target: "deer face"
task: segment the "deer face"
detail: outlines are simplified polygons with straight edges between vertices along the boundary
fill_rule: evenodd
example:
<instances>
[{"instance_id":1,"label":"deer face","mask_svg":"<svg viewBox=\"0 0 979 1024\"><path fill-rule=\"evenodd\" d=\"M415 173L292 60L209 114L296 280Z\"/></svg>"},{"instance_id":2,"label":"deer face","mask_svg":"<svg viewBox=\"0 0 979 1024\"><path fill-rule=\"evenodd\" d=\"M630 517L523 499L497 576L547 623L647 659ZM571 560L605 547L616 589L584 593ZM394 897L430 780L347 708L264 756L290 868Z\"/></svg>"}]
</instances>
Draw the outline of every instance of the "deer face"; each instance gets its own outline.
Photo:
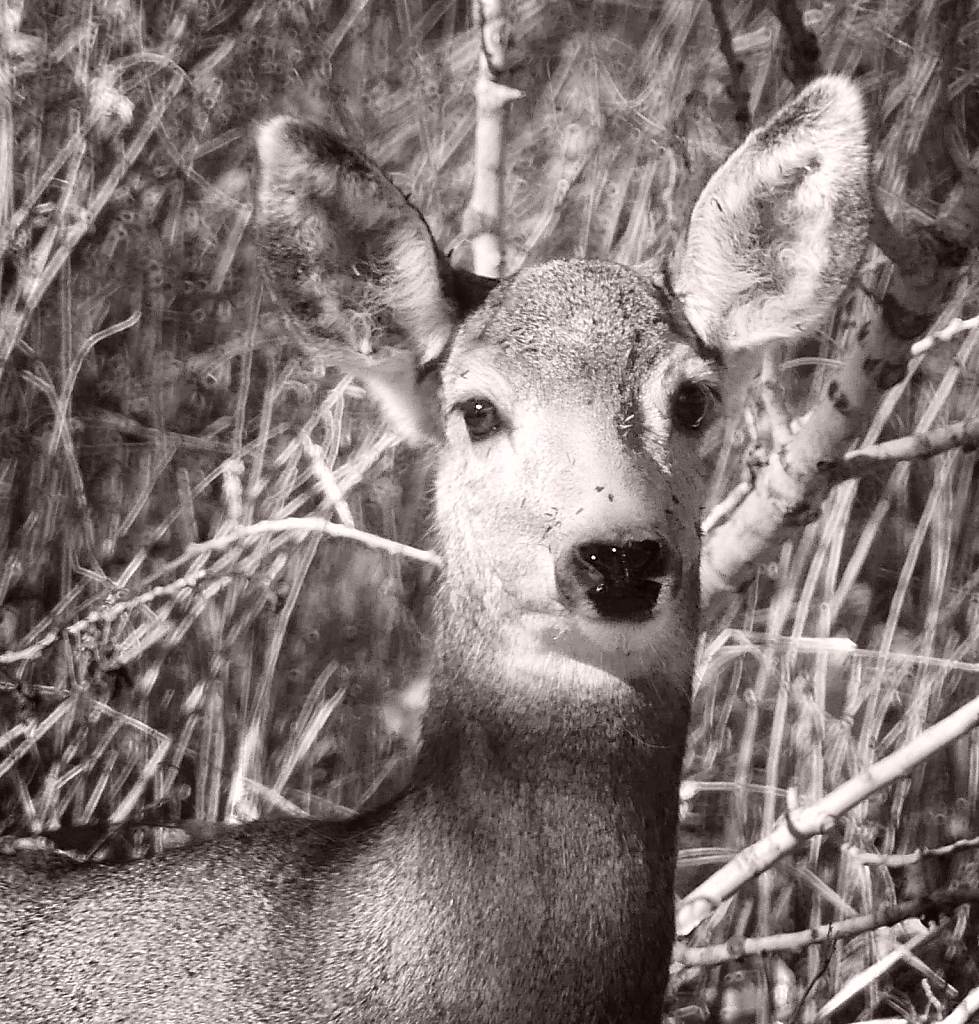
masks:
<instances>
[{"instance_id":1,"label":"deer face","mask_svg":"<svg viewBox=\"0 0 979 1024\"><path fill-rule=\"evenodd\" d=\"M719 411L720 366L671 308L669 299L633 271L607 264L572 260L529 269L505 284L460 327L441 370L444 435L438 454L434 520L446 563L445 587L452 602L478 621L482 631L505 635L508 649L561 651L615 664L619 671L647 670L650 657L696 620L698 534L705 475L701 439Z\"/></svg>"}]
</instances>

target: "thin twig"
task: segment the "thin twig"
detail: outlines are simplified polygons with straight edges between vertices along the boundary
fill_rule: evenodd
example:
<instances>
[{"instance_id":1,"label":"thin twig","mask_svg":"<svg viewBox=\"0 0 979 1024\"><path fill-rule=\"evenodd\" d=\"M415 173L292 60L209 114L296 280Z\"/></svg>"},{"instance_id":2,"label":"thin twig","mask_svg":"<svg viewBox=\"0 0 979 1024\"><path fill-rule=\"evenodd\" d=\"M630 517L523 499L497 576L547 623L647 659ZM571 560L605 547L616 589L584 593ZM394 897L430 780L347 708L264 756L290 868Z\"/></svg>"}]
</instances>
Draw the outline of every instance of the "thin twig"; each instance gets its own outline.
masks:
<instances>
[{"instance_id":1,"label":"thin twig","mask_svg":"<svg viewBox=\"0 0 979 1024\"><path fill-rule=\"evenodd\" d=\"M975 450L979 443L979 417L940 427L920 434L915 434L865 447L848 453L841 459L824 467L823 471L833 485L845 480L861 477L899 462L928 458L959 448L967 452Z\"/></svg>"},{"instance_id":2,"label":"thin twig","mask_svg":"<svg viewBox=\"0 0 979 1024\"><path fill-rule=\"evenodd\" d=\"M979 1015L979 986L970 991L956 1008L951 1013L941 1020L937 1021L936 1024L965 1024L976 1019L976 1015Z\"/></svg>"},{"instance_id":3,"label":"thin twig","mask_svg":"<svg viewBox=\"0 0 979 1024\"><path fill-rule=\"evenodd\" d=\"M945 859L959 852L979 849L979 837L959 840L941 847L926 848L903 854L884 854L862 851L848 844L843 844L842 848L848 857L857 863L882 866L891 869L904 869L912 865L931 859Z\"/></svg>"},{"instance_id":4,"label":"thin twig","mask_svg":"<svg viewBox=\"0 0 979 1024\"><path fill-rule=\"evenodd\" d=\"M926 944L938 934L938 925L932 925L907 941L873 962L862 971L847 980L843 986L822 1006L816 1016L816 1021L822 1021L830 1018L844 1005L865 990L878 983L887 973L901 964L908 962L917 950Z\"/></svg>"},{"instance_id":5,"label":"thin twig","mask_svg":"<svg viewBox=\"0 0 979 1024\"><path fill-rule=\"evenodd\" d=\"M187 550L188 556L195 556L202 553L223 550L239 542L252 540L271 533L297 533L320 532L336 538L354 540L374 548L441 568L441 559L437 554L340 524L318 517L292 517L282 519L265 521L238 528L213 539L192 545Z\"/></svg>"},{"instance_id":6,"label":"thin twig","mask_svg":"<svg viewBox=\"0 0 979 1024\"><path fill-rule=\"evenodd\" d=\"M187 589L194 589L208 574L207 569L190 573L171 583L151 588L130 599L104 604L84 617L60 628L51 629L29 645L12 651L0 652L0 664L13 664L33 660L62 636L77 636L93 626L111 623L130 611L150 603L160 597L174 594Z\"/></svg>"},{"instance_id":7,"label":"thin twig","mask_svg":"<svg viewBox=\"0 0 979 1024\"><path fill-rule=\"evenodd\" d=\"M952 889L932 896L906 901L865 914L817 927L789 933L753 938L734 936L725 942L705 947L693 948L678 943L673 954L673 972L683 967L699 967L710 966L761 954L795 952L819 943L849 938L884 927L889 927L906 920L934 916L940 912L946 912L964 904L979 904L979 889Z\"/></svg>"},{"instance_id":8,"label":"thin twig","mask_svg":"<svg viewBox=\"0 0 979 1024\"><path fill-rule=\"evenodd\" d=\"M732 39L732 35L723 4L723 0L710 0L711 11L718 30L719 46L727 64L730 74L728 91L735 104L735 119L738 124L742 136L746 135L750 125L749 95L744 83L745 63L736 55Z\"/></svg>"},{"instance_id":9,"label":"thin twig","mask_svg":"<svg viewBox=\"0 0 979 1024\"><path fill-rule=\"evenodd\" d=\"M913 344L911 348L911 356L914 357L925 353L935 346L938 342L950 340L959 334L966 333L979 327L979 315L968 319L957 317L953 318L944 328L923 337Z\"/></svg>"},{"instance_id":10,"label":"thin twig","mask_svg":"<svg viewBox=\"0 0 979 1024\"><path fill-rule=\"evenodd\" d=\"M727 520L753 490L753 482L749 480L744 480L739 483L716 505L709 511L702 522L701 529L702 535L706 535L722 523Z\"/></svg>"}]
</instances>

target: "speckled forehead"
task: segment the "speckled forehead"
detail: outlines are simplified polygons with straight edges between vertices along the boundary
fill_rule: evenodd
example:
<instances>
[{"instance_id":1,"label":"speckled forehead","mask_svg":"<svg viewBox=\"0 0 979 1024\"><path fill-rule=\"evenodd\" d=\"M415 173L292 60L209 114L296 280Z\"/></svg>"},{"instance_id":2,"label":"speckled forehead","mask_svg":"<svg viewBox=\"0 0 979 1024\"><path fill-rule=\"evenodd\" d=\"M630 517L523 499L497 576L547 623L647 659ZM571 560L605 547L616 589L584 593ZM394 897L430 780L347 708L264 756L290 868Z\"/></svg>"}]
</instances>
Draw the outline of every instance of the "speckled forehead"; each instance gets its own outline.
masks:
<instances>
[{"instance_id":1,"label":"speckled forehead","mask_svg":"<svg viewBox=\"0 0 979 1024\"><path fill-rule=\"evenodd\" d=\"M598 393L618 393L636 388L675 342L668 314L655 292L633 271L611 264L571 261L550 263L521 272L504 286L464 328L456 342L456 354L464 358L465 352L488 348L497 358L519 372L510 376L513 383L524 380L533 389L578 388L590 382Z\"/></svg>"}]
</instances>

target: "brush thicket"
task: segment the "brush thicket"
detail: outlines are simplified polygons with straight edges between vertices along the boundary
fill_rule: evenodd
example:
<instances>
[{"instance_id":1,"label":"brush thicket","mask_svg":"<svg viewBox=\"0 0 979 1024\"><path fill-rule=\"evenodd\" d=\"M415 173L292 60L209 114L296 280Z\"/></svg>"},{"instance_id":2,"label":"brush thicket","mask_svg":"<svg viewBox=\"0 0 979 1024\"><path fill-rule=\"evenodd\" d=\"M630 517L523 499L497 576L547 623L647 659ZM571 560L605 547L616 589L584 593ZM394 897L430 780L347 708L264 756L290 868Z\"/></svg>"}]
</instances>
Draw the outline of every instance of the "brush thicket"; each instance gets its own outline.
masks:
<instances>
[{"instance_id":1,"label":"brush thicket","mask_svg":"<svg viewBox=\"0 0 979 1024\"><path fill-rule=\"evenodd\" d=\"M252 122L277 110L312 114L363 144L428 216L442 245L468 258L458 230L470 187L477 43L459 3L68 3L49 0L7 15L8 82L0 89L0 359L0 830L12 836L98 822L242 819L273 813L336 814L397 789L410 765L417 696L411 687L422 651L416 609L433 567L413 550L425 546L425 467L384 433L361 389L263 305L249 234ZM837 487L821 512L709 626L703 646L690 751L681 887L772 827L791 790L807 803L915 736L925 725L975 693L975 675L950 666L975 661L979 638L975 453L957 451ZM660 263L709 173L740 138L708 3L521 3L514 4L513 82L526 96L511 106L507 166L508 265L573 254ZM915 3L827 6L807 12L826 70L857 76L876 112L877 176L886 211L900 223L934 211L979 143L979 7ZM792 930L858 912L973 870L967 854L925 862L930 875L876 856L947 844L979 832L979 743L971 736L847 818L841 832L813 843L799 860L764 875L713 916L701 939ZM925 356L887 401L872 436L897 436L977 414L978 333L973 329ZM759 117L787 94L778 26L765 8L741 2L726 10L753 108ZM914 927L784 956L793 998L816 1006ZM857 323L843 310L837 327L783 365L782 380L793 416L804 414ZM374 327L352 296L338 299L338 343L364 348ZM714 499L738 479L747 432L738 424L719 450ZM258 524L310 515L398 543L384 547L290 524ZM976 315L974 260L947 298L943 319ZM725 975L718 969L682 976L683 1003L716 992ZM960 969L959 985L978 982L948 940L924 960ZM901 997L921 1001L921 961L899 982ZM877 290L884 260L872 250L860 283ZM168 841L155 832L125 835L129 846ZM829 639L850 638L862 652L842 653Z\"/></svg>"}]
</instances>

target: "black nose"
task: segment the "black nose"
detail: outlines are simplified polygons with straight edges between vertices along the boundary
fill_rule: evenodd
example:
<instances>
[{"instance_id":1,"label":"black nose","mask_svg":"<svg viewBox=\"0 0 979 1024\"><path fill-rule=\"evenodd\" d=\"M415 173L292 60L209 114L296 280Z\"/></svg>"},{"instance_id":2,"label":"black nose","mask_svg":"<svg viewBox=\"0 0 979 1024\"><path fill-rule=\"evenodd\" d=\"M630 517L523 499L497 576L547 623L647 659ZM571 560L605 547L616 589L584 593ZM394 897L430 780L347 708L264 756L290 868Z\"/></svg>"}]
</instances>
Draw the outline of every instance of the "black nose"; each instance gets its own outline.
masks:
<instances>
[{"instance_id":1,"label":"black nose","mask_svg":"<svg viewBox=\"0 0 979 1024\"><path fill-rule=\"evenodd\" d=\"M650 617L657 604L663 585L677 580L679 561L667 546L657 538L613 544L595 542L575 546L559 563L556 569L558 590L566 605L578 609L585 605L601 617L609 620L640 621Z\"/></svg>"}]
</instances>

